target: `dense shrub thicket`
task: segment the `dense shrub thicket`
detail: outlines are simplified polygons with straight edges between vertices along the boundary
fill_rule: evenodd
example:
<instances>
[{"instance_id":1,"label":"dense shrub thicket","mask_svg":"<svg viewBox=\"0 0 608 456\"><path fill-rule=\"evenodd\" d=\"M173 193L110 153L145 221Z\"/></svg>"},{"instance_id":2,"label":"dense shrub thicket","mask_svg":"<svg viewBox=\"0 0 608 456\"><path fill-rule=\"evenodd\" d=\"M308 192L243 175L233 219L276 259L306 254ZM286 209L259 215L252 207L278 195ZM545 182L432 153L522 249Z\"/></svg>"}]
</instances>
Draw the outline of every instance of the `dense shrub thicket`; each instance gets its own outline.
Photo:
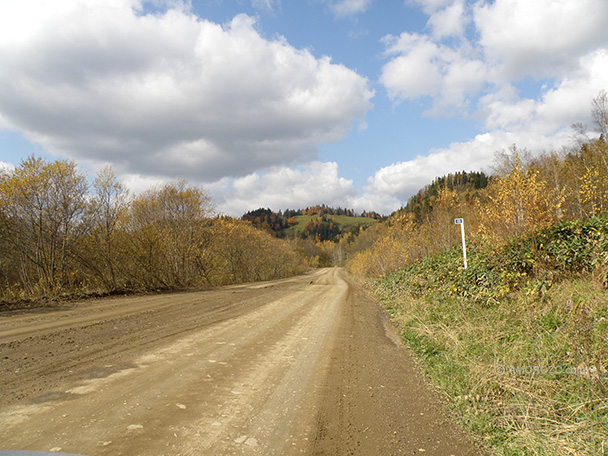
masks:
<instances>
[{"instance_id":1,"label":"dense shrub thicket","mask_svg":"<svg viewBox=\"0 0 608 456\"><path fill-rule=\"evenodd\" d=\"M578 274L593 273L602 286L608 285L608 215L581 221L566 221L512 240L504 244L496 245L482 238L475 239L468 247L468 267L464 270L461 247L457 245L448 250L413 263L402 269L388 274L378 281L378 292L387 296L403 292L416 297L428 296L434 293L463 298L470 302L486 306L495 304L512 293L524 289L527 294L541 295L555 283Z\"/></svg>"},{"instance_id":2,"label":"dense shrub thicket","mask_svg":"<svg viewBox=\"0 0 608 456\"><path fill-rule=\"evenodd\" d=\"M201 190L182 181L152 188L136 196L131 196L109 168L100 171L91 187L74 162L62 160L48 162L40 158L30 157L12 171L0 173L0 300L14 300L57 296L76 293L104 293L125 290L151 290L271 279L297 273L302 268L302 259L292 244L276 239L245 222L214 215L209 197Z\"/></svg>"}]
</instances>

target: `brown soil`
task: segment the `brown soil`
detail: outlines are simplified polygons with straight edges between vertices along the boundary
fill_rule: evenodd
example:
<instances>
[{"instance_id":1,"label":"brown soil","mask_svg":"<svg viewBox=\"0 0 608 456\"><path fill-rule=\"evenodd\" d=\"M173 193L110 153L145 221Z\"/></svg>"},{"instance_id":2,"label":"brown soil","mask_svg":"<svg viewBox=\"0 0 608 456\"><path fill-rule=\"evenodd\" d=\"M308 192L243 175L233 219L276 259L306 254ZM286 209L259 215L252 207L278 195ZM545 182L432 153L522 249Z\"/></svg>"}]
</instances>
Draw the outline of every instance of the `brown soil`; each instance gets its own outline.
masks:
<instances>
[{"instance_id":1,"label":"brown soil","mask_svg":"<svg viewBox=\"0 0 608 456\"><path fill-rule=\"evenodd\" d=\"M50 308L0 313L0 449L21 449L97 455L170 455L268 454L387 455L397 454L456 455L481 454L449 417L437 395L429 389L377 305L339 268L329 268L291 279L227 287L215 290L150 296L102 298Z\"/></svg>"}]
</instances>

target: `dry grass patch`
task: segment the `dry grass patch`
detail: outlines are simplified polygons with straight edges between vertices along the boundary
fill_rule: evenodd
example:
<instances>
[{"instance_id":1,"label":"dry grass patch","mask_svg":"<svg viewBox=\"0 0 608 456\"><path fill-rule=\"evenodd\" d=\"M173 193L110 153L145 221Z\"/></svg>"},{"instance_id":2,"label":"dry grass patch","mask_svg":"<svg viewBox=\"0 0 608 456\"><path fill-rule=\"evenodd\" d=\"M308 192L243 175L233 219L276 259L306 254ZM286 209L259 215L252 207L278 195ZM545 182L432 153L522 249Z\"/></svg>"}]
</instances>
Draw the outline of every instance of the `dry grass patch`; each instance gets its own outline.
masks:
<instances>
[{"instance_id":1,"label":"dry grass patch","mask_svg":"<svg viewBox=\"0 0 608 456\"><path fill-rule=\"evenodd\" d=\"M567 455L608 454L608 361L606 354L608 327L608 307L606 293L592 276L562 281L542 296L521 291L493 306L477 306L463 299L432 296L417 298L401 293L394 299L381 295L395 322L402 330L403 337L433 381L448 398L465 425L482 439L496 455Z\"/></svg>"}]
</instances>

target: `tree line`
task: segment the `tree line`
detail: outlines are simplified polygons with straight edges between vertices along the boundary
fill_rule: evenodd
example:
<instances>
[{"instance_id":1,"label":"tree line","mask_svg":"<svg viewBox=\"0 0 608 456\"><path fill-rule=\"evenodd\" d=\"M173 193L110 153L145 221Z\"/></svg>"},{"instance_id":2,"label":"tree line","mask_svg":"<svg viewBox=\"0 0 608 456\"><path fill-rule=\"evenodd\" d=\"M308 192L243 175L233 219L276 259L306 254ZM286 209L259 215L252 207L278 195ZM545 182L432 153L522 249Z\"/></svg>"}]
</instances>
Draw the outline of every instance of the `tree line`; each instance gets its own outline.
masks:
<instances>
[{"instance_id":1,"label":"tree line","mask_svg":"<svg viewBox=\"0 0 608 456\"><path fill-rule=\"evenodd\" d=\"M445 189L462 194L465 201L469 201L478 198L481 190L487 187L489 178L484 172L473 172L462 171L435 178L432 183L419 190L417 194L409 198L405 206L391 214L393 217L403 215L407 213L414 214L414 218L418 223L422 223L427 215L432 211L439 192Z\"/></svg>"},{"instance_id":2,"label":"tree line","mask_svg":"<svg viewBox=\"0 0 608 456\"><path fill-rule=\"evenodd\" d=\"M298 223L292 215L288 216L281 211L275 212L270 209L259 208L244 214L240 219L248 222L257 228L267 231L277 237L284 237L284 230Z\"/></svg>"},{"instance_id":3,"label":"tree line","mask_svg":"<svg viewBox=\"0 0 608 456\"><path fill-rule=\"evenodd\" d=\"M102 169L91 184L73 161L59 160L50 162L33 156L24 160L12 171L5 170L0 173L0 298L5 301L31 298L50 297L76 293L109 293L127 290L150 290L221 284L278 278L297 273L304 265L294 246L274 238L242 221L215 215L208 195L201 189L180 181L149 189L138 195L131 195L109 167Z\"/></svg>"},{"instance_id":4,"label":"tree line","mask_svg":"<svg viewBox=\"0 0 608 456\"><path fill-rule=\"evenodd\" d=\"M454 218L464 218L467 233L487 242L498 244L524 233L537 231L564 220L582 220L608 213L608 144L605 132L608 115L608 95L603 90L592 103L592 113L600 133L599 138L589 138L584 127L578 124L572 126L579 138L576 146L535 156L514 146L508 150L497 153L493 175L489 177L475 173L460 173L439 178L411 199L405 207L393 213L387 222L373 226L357 237L348 247L347 253L350 257L348 265L351 271L361 275L378 277L400 268L416 260L442 251L460 241L460 230L453 224Z\"/></svg>"},{"instance_id":5,"label":"tree line","mask_svg":"<svg viewBox=\"0 0 608 456\"><path fill-rule=\"evenodd\" d=\"M381 221L384 217L373 211L365 211L360 214L351 209L335 208L323 204L296 210L288 209L284 211L273 212L270 208L261 208L247 212L241 218L256 227L269 232L273 235L280 238L293 238L310 239L323 241L328 240L336 241L339 235L348 231L359 231L359 224L338 224L332 216L361 217ZM288 228L298 225L297 216L318 217L314 220L310 220L301 230L288 232Z\"/></svg>"}]
</instances>

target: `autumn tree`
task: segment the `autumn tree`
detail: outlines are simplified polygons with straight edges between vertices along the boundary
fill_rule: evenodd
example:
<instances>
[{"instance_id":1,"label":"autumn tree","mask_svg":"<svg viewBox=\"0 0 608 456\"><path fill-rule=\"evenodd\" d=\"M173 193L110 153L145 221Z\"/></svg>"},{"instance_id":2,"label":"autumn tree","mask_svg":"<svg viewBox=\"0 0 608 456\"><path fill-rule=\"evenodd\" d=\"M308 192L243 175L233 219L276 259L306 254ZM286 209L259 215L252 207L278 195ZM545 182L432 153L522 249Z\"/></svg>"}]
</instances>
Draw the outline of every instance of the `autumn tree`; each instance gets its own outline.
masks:
<instances>
[{"instance_id":1,"label":"autumn tree","mask_svg":"<svg viewBox=\"0 0 608 456\"><path fill-rule=\"evenodd\" d=\"M365 230L364 238L373 234L371 245L350 255L347 265L349 271L357 275L379 277L403 267L408 263L419 257L423 230L415 223L413 214L403 214L391 219L388 223L378 224ZM362 242L354 241L355 247ZM362 241L365 246L369 241Z\"/></svg>"},{"instance_id":2,"label":"autumn tree","mask_svg":"<svg viewBox=\"0 0 608 456\"><path fill-rule=\"evenodd\" d=\"M19 276L22 287L31 294L46 294L70 285L79 279L74 270L70 271L70 265L75 247L82 239L87 227L82 221L86 206L87 183L85 177L78 171L74 162L62 160L49 163L42 159L31 156L26 159L13 171L4 176L0 184L0 202L3 208L3 215L8 221L4 229L8 239L14 249L19 252Z\"/></svg>"},{"instance_id":3,"label":"autumn tree","mask_svg":"<svg viewBox=\"0 0 608 456\"><path fill-rule=\"evenodd\" d=\"M60 160L48 162L41 158L29 157L13 170L0 169L0 299L34 298L73 292L110 292L120 289L138 289L142 290L209 285L271 279L299 273L303 266L294 241L282 241L244 222L214 215L210 199L204 191L183 181L152 188L133 198L109 167L99 171L90 189L84 176L72 161ZM264 223L279 225L287 225L287 219L280 214L266 214Z\"/></svg>"},{"instance_id":4,"label":"autumn tree","mask_svg":"<svg viewBox=\"0 0 608 456\"><path fill-rule=\"evenodd\" d=\"M134 271L130 276L146 287L188 286L195 280L197 271L197 250L206 243L203 240L206 220L212 212L209 198L200 188L188 187L185 180L174 184L167 184L159 188L154 188L143 193L132 201L129 217L129 234L132 257L139 269Z\"/></svg>"},{"instance_id":5,"label":"autumn tree","mask_svg":"<svg viewBox=\"0 0 608 456\"><path fill-rule=\"evenodd\" d=\"M601 90L598 94L596 98L593 99L591 112L592 116L600 134L601 139L604 141L608 141L608 94L605 90Z\"/></svg>"},{"instance_id":6,"label":"autumn tree","mask_svg":"<svg viewBox=\"0 0 608 456\"><path fill-rule=\"evenodd\" d=\"M301 269L300 260L295 252L295 240L290 241L280 240L272 237L270 233L255 228L248 223L228 217L218 217L212 221L212 235L213 241L210 247L210 260L214 265L215 282L220 284L264 280L268 280L295 274Z\"/></svg>"},{"instance_id":7,"label":"autumn tree","mask_svg":"<svg viewBox=\"0 0 608 456\"><path fill-rule=\"evenodd\" d=\"M568 153L563 160L562 169L562 177L564 184L566 201L565 206L568 218L583 218L595 216L608 211L608 144L602 140L598 139L581 145L579 150Z\"/></svg>"},{"instance_id":8,"label":"autumn tree","mask_svg":"<svg viewBox=\"0 0 608 456\"><path fill-rule=\"evenodd\" d=\"M530 166L526 163L526 153L522 153L514 146L509 152L498 155L497 171L487 188L487 202L480 207L483 231L490 234L509 237L528 231L547 226L556 221L558 210L562 205L564 196L546 181L538 167Z\"/></svg>"},{"instance_id":9,"label":"autumn tree","mask_svg":"<svg viewBox=\"0 0 608 456\"><path fill-rule=\"evenodd\" d=\"M81 263L91 271L96 279L100 281L104 288L110 292L125 284L119 284L119 280L124 280L124 271L120 271L126 267L126 254L124 249L125 239L124 231L129 209L128 191L118 179L110 167L106 167L99 171L93 183L94 193L90 201L88 213L90 226L90 231L85 249L80 256Z\"/></svg>"},{"instance_id":10,"label":"autumn tree","mask_svg":"<svg viewBox=\"0 0 608 456\"><path fill-rule=\"evenodd\" d=\"M426 244L431 244L440 250L448 248L458 239L454 230L454 225L453 221L455 217L462 217L463 215L460 209L460 200L459 196L455 190L451 190L446 186L439 190L433 201L433 212L427 219L426 227L428 235Z\"/></svg>"},{"instance_id":11,"label":"autumn tree","mask_svg":"<svg viewBox=\"0 0 608 456\"><path fill-rule=\"evenodd\" d=\"M7 209L4 204L0 204L0 288L11 294L11 285L17 277L14 272L18 270L18 264L15 260L17 256L14 250L14 243L10 242L10 229L11 221L8 216ZM2 189L4 180L9 176L8 170L0 167L0 189Z\"/></svg>"}]
</instances>

